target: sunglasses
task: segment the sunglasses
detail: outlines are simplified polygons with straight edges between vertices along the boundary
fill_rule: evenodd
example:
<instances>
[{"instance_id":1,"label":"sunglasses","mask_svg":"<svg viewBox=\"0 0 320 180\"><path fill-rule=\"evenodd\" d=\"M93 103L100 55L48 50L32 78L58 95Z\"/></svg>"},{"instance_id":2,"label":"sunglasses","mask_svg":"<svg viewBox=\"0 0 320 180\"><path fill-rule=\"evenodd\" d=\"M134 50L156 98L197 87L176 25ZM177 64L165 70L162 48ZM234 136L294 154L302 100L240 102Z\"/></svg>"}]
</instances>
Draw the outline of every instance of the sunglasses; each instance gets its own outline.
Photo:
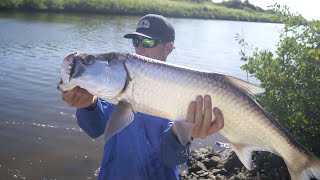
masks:
<instances>
[{"instance_id":1,"label":"sunglasses","mask_svg":"<svg viewBox=\"0 0 320 180\"><path fill-rule=\"evenodd\" d=\"M136 38L132 38L132 43L134 47L138 47L140 43L142 47L147 48L153 48L157 46L161 41L162 40L157 40L146 38L140 38L142 39Z\"/></svg>"}]
</instances>

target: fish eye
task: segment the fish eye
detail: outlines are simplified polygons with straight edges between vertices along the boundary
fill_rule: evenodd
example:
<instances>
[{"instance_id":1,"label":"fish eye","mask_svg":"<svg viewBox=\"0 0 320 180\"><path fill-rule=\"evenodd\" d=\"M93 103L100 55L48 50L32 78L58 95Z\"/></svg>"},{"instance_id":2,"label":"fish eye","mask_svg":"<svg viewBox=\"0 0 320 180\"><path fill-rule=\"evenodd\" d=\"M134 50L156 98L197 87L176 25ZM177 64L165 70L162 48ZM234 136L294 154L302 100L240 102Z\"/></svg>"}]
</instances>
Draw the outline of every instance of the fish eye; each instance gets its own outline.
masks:
<instances>
[{"instance_id":1,"label":"fish eye","mask_svg":"<svg viewBox=\"0 0 320 180\"><path fill-rule=\"evenodd\" d=\"M91 55L90 55L86 56L86 57L82 59L82 63L87 64L85 65L89 65L95 62L96 59L95 56Z\"/></svg>"}]
</instances>

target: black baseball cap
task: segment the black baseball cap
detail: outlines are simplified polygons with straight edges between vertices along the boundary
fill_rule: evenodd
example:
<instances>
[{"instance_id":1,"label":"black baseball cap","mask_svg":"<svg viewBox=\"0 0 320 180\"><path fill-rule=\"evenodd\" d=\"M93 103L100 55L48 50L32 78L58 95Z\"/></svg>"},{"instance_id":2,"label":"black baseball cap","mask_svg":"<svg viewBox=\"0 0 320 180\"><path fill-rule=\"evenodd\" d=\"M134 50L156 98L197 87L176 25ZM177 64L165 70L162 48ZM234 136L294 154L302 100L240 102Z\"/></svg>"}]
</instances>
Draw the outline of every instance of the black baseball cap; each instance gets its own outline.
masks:
<instances>
[{"instance_id":1,"label":"black baseball cap","mask_svg":"<svg viewBox=\"0 0 320 180\"><path fill-rule=\"evenodd\" d=\"M134 32L124 35L125 38L133 38L137 36L138 35L152 39L158 40L162 40L164 42L174 42L175 38L175 31L172 25L171 24L164 16L155 14L150 14L143 16L139 21L136 30L136 32Z\"/></svg>"}]
</instances>

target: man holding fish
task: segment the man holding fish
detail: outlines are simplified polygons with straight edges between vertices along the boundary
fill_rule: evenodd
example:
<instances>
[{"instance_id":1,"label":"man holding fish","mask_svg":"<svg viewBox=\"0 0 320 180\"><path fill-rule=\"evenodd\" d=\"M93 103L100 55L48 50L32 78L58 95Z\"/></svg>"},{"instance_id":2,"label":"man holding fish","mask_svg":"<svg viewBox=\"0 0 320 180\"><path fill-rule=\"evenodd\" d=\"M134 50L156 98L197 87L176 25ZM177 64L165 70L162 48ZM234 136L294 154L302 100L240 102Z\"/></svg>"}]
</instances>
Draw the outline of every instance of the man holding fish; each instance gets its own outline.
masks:
<instances>
[{"instance_id":1,"label":"man holding fish","mask_svg":"<svg viewBox=\"0 0 320 180\"><path fill-rule=\"evenodd\" d=\"M193 129L192 134L184 134L179 127L179 123L162 118L138 112L134 114L134 120L126 127L122 130L108 136L108 140L105 145L104 154L100 170L99 179L179 179L178 170L177 165L184 163L187 159L189 155L191 138L205 138L220 130L224 125L224 120L221 111L217 108L212 108L212 101L210 96L201 94L190 103L186 114L185 121L189 123ZM137 26L136 32L124 35L124 37L132 39L133 45L137 54L162 61L166 61L167 56L174 50L175 30L169 21L164 17L160 15L149 14L141 18ZM126 113L119 108L115 109L114 105L94 96L84 89L77 87L73 89L62 93L62 99L71 106L78 108L76 113L79 125L91 138L96 138L105 133L106 126L109 119L114 119L114 116L126 116ZM122 119L130 119L130 117L122 117ZM180 139L187 136L190 139ZM111 113L115 110L120 113Z\"/></svg>"}]
</instances>

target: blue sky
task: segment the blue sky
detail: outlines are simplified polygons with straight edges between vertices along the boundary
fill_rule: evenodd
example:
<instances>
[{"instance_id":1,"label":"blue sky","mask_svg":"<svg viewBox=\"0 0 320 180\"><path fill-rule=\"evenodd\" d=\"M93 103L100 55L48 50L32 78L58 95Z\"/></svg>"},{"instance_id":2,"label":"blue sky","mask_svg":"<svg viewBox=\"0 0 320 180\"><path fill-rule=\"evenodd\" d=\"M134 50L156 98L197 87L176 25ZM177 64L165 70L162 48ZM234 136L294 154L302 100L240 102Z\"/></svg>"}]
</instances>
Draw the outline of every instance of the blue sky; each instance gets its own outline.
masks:
<instances>
[{"instance_id":1,"label":"blue sky","mask_svg":"<svg viewBox=\"0 0 320 180\"><path fill-rule=\"evenodd\" d=\"M260 7L264 9L267 9L268 6L273 4L277 3L281 5L287 5L293 13L296 12L300 13L302 16L308 20L313 20L311 19L320 20L320 9L319 11L320 4L320 0L249 0L250 3ZM223 0L213 0L213 2L220 2Z\"/></svg>"}]
</instances>

